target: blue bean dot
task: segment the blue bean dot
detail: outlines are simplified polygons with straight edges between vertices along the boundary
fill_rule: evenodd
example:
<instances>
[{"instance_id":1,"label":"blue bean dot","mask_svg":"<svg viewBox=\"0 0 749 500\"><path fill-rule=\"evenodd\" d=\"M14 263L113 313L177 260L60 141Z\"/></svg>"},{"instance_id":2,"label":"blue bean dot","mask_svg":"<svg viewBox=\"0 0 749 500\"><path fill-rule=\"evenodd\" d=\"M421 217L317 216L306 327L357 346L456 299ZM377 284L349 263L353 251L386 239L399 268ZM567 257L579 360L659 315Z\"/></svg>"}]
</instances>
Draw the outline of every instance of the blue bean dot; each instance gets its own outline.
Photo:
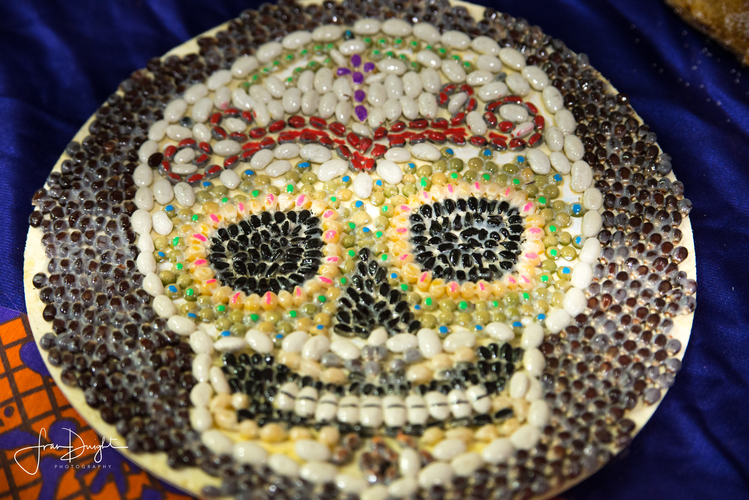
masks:
<instances>
[{"instance_id":1,"label":"blue bean dot","mask_svg":"<svg viewBox=\"0 0 749 500\"><path fill-rule=\"evenodd\" d=\"M517 321L513 323L513 327L522 327L522 323L518 321Z\"/></svg>"},{"instance_id":2,"label":"blue bean dot","mask_svg":"<svg viewBox=\"0 0 749 500\"><path fill-rule=\"evenodd\" d=\"M221 336L226 337L230 336L231 334L229 330L226 330L221 332Z\"/></svg>"},{"instance_id":3,"label":"blue bean dot","mask_svg":"<svg viewBox=\"0 0 749 500\"><path fill-rule=\"evenodd\" d=\"M320 330L321 330L325 327L321 324L319 324L318 326L317 324L317 329Z\"/></svg>"},{"instance_id":4,"label":"blue bean dot","mask_svg":"<svg viewBox=\"0 0 749 500\"><path fill-rule=\"evenodd\" d=\"M454 152L451 148L447 148L446 152L449 154L454 154Z\"/></svg>"},{"instance_id":5,"label":"blue bean dot","mask_svg":"<svg viewBox=\"0 0 749 500\"><path fill-rule=\"evenodd\" d=\"M391 273L390 277L393 279L396 279L397 278L397 274L395 273Z\"/></svg>"},{"instance_id":6,"label":"blue bean dot","mask_svg":"<svg viewBox=\"0 0 749 500\"><path fill-rule=\"evenodd\" d=\"M413 163L409 163L408 165L411 169L415 169L416 167L417 166Z\"/></svg>"},{"instance_id":7,"label":"blue bean dot","mask_svg":"<svg viewBox=\"0 0 749 500\"><path fill-rule=\"evenodd\" d=\"M418 305L415 305L414 308L415 310L419 310L422 308Z\"/></svg>"},{"instance_id":8,"label":"blue bean dot","mask_svg":"<svg viewBox=\"0 0 749 500\"><path fill-rule=\"evenodd\" d=\"M439 329L440 333L447 333L448 331L447 327L445 326L441 326Z\"/></svg>"},{"instance_id":9,"label":"blue bean dot","mask_svg":"<svg viewBox=\"0 0 749 500\"><path fill-rule=\"evenodd\" d=\"M197 318L197 315L194 313L188 313L187 316L191 318Z\"/></svg>"},{"instance_id":10,"label":"blue bean dot","mask_svg":"<svg viewBox=\"0 0 749 500\"><path fill-rule=\"evenodd\" d=\"M480 331L484 329L483 328L481 325L476 325L476 330Z\"/></svg>"},{"instance_id":11,"label":"blue bean dot","mask_svg":"<svg viewBox=\"0 0 749 500\"><path fill-rule=\"evenodd\" d=\"M310 163L308 162L301 162L298 166L301 168L308 168L310 167Z\"/></svg>"},{"instance_id":12,"label":"blue bean dot","mask_svg":"<svg viewBox=\"0 0 749 500\"><path fill-rule=\"evenodd\" d=\"M205 181L207 182L203 182L202 185L204 187L209 187L213 185L211 184L213 183Z\"/></svg>"},{"instance_id":13,"label":"blue bean dot","mask_svg":"<svg viewBox=\"0 0 749 500\"><path fill-rule=\"evenodd\" d=\"M581 210L581 206L578 204L573 204L572 209L575 214L579 213Z\"/></svg>"},{"instance_id":14,"label":"blue bean dot","mask_svg":"<svg viewBox=\"0 0 749 500\"><path fill-rule=\"evenodd\" d=\"M554 179L557 183L558 182L562 180L562 176L558 174L557 173L554 177Z\"/></svg>"},{"instance_id":15,"label":"blue bean dot","mask_svg":"<svg viewBox=\"0 0 749 500\"><path fill-rule=\"evenodd\" d=\"M347 182L351 179L350 178L349 176L345 176L342 178L343 182Z\"/></svg>"},{"instance_id":16,"label":"blue bean dot","mask_svg":"<svg viewBox=\"0 0 749 500\"><path fill-rule=\"evenodd\" d=\"M539 321L541 321L545 319L547 317L543 314L539 314L537 318L538 318Z\"/></svg>"},{"instance_id":17,"label":"blue bean dot","mask_svg":"<svg viewBox=\"0 0 749 500\"><path fill-rule=\"evenodd\" d=\"M370 232L370 229L366 227L364 227L363 230L364 233L366 233Z\"/></svg>"},{"instance_id":18,"label":"blue bean dot","mask_svg":"<svg viewBox=\"0 0 749 500\"><path fill-rule=\"evenodd\" d=\"M377 186L382 186L383 184L381 180L377 180L376 183Z\"/></svg>"},{"instance_id":19,"label":"blue bean dot","mask_svg":"<svg viewBox=\"0 0 749 500\"><path fill-rule=\"evenodd\" d=\"M569 274L570 272L570 268L568 267L563 267L562 270L563 274Z\"/></svg>"},{"instance_id":20,"label":"blue bean dot","mask_svg":"<svg viewBox=\"0 0 749 500\"><path fill-rule=\"evenodd\" d=\"M356 201L355 203L355 207L359 208L360 207L364 204L363 203L362 201Z\"/></svg>"},{"instance_id":21,"label":"blue bean dot","mask_svg":"<svg viewBox=\"0 0 749 500\"><path fill-rule=\"evenodd\" d=\"M245 175L250 176L255 175L255 172L252 170L249 169L244 171Z\"/></svg>"},{"instance_id":22,"label":"blue bean dot","mask_svg":"<svg viewBox=\"0 0 749 500\"><path fill-rule=\"evenodd\" d=\"M175 208L171 205L168 205L163 209L167 212L173 211L174 209Z\"/></svg>"},{"instance_id":23,"label":"blue bean dot","mask_svg":"<svg viewBox=\"0 0 749 500\"><path fill-rule=\"evenodd\" d=\"M156 254L160 257L165 257L165 253L160 251Z\"/></svg>"},{"instance_id":24,"label":"blue bean dot","mask_svg":"<svg viewBox=\"0 0 749 500\"><path fill-rule=\"evenodd\" d=\"M526 159L522 156L518 156L517 159L518 163L523 163L525 160Z\"/></svg>"}]
</instances>

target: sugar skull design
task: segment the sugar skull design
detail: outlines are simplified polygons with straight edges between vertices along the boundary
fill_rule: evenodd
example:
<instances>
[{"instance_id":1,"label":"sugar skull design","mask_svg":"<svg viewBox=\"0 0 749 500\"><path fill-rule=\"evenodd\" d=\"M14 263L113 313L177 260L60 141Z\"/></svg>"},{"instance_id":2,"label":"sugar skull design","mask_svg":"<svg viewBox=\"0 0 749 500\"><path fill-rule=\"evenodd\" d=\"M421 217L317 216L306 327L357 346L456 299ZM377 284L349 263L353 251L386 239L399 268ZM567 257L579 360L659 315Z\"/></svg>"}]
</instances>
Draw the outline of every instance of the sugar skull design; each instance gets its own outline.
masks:
<instances>
[{"instance_id":1,"label":"sugar skull design","mask_svg":"<svg viewBox=\"0 0 749 500\"><path fill-rule=\"evenodd\" d=\"M694 282L678 267L688 256L678 225L691 207L680 183L668 179L671 163L621 94L616 94L582 57L526 23L488 9L478 22L463 8L437 2L371 10L371 2L302 7L289 2L245 14L213 37L198 39L199 53L156 60L132 75L98 112L89 138L68 148L69 157L36 196L31 225L42 229L49 266L33 278L53 332L42 338L51 364L63 367L63 381L82 387L92 405L126 437L131 452L165 451L172 467L196 466L223 479L222 487L206 487L205 495L236 494L243 498L460 498L526 498L547 493L599 467L630 440L637 427L627 413L638 405L656 404L679 368L680 340L668 338L676 316L694 310Z\"/></svg>"}]
</instances>

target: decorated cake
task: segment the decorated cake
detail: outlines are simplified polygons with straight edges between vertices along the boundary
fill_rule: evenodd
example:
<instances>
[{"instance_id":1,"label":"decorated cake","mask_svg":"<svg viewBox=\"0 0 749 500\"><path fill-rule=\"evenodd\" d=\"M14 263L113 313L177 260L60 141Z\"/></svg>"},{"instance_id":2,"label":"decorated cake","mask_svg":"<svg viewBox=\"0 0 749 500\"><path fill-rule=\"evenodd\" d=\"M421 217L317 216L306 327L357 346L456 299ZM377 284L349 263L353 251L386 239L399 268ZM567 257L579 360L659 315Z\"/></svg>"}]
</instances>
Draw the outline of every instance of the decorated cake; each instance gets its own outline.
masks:
<instances>
[{"instance_id":1,"label":"decorated cake","mask_svg":"<svg viewBox=\"0 0 749 500\"><path fill-rule=\"evenodd\" d=\"M53 375L68 397L101 434L119 437L136 463L198 496L250 499L498 499L550 497L594 472L632 441L674 381L689 334L696 290L688 201L655 134L586 58L522 19L463 3L347 0L320 4L286 1L252 10L135 71L82 128L33 200L25 268L29 319Z\"/></svg>"}]
</instances>

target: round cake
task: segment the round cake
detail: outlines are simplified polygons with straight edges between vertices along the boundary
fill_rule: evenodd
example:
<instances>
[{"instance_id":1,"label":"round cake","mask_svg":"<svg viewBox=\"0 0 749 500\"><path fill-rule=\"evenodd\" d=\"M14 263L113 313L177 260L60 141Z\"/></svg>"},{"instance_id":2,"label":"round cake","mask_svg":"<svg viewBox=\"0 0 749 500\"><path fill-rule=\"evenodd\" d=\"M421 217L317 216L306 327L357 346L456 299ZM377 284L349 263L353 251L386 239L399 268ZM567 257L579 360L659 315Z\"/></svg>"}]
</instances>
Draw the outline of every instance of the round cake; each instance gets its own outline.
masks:
<instances>
[{"instance_id":1,"label":"round cake","mask_svg":"<svg viewBox=\"0 0 749 500\"><path fill-rule=\"evenodd\" d=\"M466 3L346 0L341 3L283 2L250 10L133 73L81 129L33 200L25 266L28 317L52 374L69 399L100 433L126 443L126 455L148 470L194 494L249 499L475 499L548 498L593 473L627 445L652 414L679 371L695 308L694 253L688 214L692 207L654 135L620 94L580 55L524 20Z\"/></svg>"}]
</instances>

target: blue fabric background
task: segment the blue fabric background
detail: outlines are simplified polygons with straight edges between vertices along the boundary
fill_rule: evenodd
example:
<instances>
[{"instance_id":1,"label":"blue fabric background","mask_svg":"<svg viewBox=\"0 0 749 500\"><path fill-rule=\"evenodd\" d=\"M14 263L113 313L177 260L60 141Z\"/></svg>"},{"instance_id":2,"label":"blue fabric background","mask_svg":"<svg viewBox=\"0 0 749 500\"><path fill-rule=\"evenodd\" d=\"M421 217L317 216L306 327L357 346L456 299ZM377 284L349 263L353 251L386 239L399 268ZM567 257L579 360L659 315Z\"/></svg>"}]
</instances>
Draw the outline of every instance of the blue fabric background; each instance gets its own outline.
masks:
<instances>
[{"instance_id":1,"label":"blue fabric background","mask_svg":"<svg viewBox=\"0 0 749 500\"><path fill-rule=\"evenodd\" d=\"M749 353L749 299L745 285L749 279L749 218L746 213L749 190L749 83L736 59L691 29L658 0L603 1L587 0L513 2L501 0L491 5L542 26L547 33L561 38L575 51L588 53L592 64L621 91L629 94L634 107L657 134L662 148L673 156L674 169L694 204L692 216L698 259L698 306L692 337L680 376L654 417L628 449L596 475L564 495L572 499L749 499ZM148 60L255 5L252 1L225 0L208 2L139 0L56 2L40 0L0 2L0 259L4 266L0 276L0 307L23 311L22 257L32 193L39 188L70 138L122 80Z\"/></svg>"}]
</instances>

